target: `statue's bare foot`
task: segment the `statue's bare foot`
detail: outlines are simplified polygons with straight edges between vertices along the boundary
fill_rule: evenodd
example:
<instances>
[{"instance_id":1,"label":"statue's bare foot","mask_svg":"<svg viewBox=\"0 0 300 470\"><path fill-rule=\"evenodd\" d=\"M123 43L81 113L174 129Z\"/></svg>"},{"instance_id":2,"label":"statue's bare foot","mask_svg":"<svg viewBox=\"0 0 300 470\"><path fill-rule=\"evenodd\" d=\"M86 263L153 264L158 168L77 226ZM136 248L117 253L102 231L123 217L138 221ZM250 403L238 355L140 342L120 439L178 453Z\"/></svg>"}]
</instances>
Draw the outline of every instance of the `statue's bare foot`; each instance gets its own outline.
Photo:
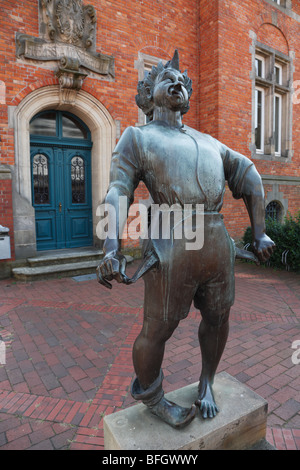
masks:
<instances>
[{"instance_id":1,"label":"statue's bare foot","mask_svg":"<svg viewBox=\"0 0 300 470\"><path fill-rule=\"evenodd\" d=\"M203 418L205 419L208 418L206 417L211 418L215 417L219 410L215 402L212 389L210 384L205 384L203 388L199 387L199 393L198 398L195 403L199 408Z\"/></svg>"},{"instance_id":2,"label":"statue's bare foot","mask_svg":"<svg viewBox=\"0 0 300 470\"><path fill-rule=\"evenodd\" d=\"M193 404L191 408L186 408L178 405L168 400L163 397L156 405L149 407L151 410L151 412L173 427L179 429L184 427L190 423L194 418L196 414L196 408Z\"/></svg>"}]
</instances>

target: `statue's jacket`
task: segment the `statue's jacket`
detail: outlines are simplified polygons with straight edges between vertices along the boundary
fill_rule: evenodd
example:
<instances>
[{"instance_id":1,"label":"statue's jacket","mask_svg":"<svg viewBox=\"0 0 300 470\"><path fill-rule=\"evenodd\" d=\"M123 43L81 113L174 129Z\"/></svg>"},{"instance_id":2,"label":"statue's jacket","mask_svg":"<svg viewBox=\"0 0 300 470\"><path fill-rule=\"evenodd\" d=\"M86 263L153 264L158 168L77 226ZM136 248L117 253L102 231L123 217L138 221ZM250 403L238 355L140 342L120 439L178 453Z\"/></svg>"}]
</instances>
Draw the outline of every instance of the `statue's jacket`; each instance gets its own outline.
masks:
<instances>
[{"instance_id":1,"label":"statue's jacket","mask_svg":"<svg viewBox=\"0 0 300 470\"><path fill-rule=\"evenodd\" d=\"M238 199L243 196L243 183L247 172L253 164L250 159L232 150L212 137L197 131L185 125L181 128L172 127L161 121L152 121L148 124L140 127L128 127L122 135L113 153L111 165L109 190L116 187L119 194L128 197L131 204L134 198L134 192L140 181L144 182L149 192L154 204L171 206L175 204L182 206L189 204L203 204L205 213L220 212L222 207L226 180L234 198ZM161 249L168 244L153 241L153 244L161 259Z\"/></svg>"}]
</instances>

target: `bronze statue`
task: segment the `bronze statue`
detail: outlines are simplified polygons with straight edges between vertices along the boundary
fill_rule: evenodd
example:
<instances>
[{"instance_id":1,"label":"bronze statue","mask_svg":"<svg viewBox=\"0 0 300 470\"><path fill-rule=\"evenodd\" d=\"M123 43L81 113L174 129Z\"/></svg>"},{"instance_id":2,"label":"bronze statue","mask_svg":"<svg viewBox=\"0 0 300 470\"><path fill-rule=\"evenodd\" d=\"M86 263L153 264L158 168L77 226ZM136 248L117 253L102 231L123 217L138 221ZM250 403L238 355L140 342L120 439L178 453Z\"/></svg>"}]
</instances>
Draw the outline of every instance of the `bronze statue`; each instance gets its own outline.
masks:
<instances>
[{"instance_id":1,"label":"bronze statue","mask_svg":"<svg viewBox=\"0 0 300 470\"><path fill-rule=\"evenodd\" d=\"M182 124L182 115L188 111L192 87L187 72L180 73L178 51L166 65L159 63L138 86L137 104L149 118L150 122L144 126L127 128L119 140L112 157L110 184L105 202L115 207L118 214L118 200L120 196L128 196L128 209L133 200L135 190L140 181L144 182L155 204L182 207L186 204L204 204L204 244L200 250L187 250L184 237L176 239L150 238L144 242L144 260L137 277L144 275L145 289L143 327L133 346L133 361L136 377L132 385L131 392L134 398L143 401L153 413L175 428L184 427L195 417L197 406L204 418L213 418L219 410L215 402L212 386L215 374L227 340L229 312L234 302L234 262L236 255L234 243L227 233L221 213L226 179L235 199L243 198L248 211L252 227L254 252L260 261L265 262L273 252L275 245L265 232L264 193L260 176L251 161L244 156L230 149L212 137ZM199 328L199 338L202 360L198 400L188 409L166 400L162 386L163 376L161 368L166 343L182 319L187 316L192 302L201 313L202 319ZM111 288L110 280L127 283L134 282L125 275L126 260L120 251L119 228L124 226L127 215L117 219L115 236L111 236L104 241L104 257L97 269L98 281L105 286Z\"/></svg>"}]
</instances>

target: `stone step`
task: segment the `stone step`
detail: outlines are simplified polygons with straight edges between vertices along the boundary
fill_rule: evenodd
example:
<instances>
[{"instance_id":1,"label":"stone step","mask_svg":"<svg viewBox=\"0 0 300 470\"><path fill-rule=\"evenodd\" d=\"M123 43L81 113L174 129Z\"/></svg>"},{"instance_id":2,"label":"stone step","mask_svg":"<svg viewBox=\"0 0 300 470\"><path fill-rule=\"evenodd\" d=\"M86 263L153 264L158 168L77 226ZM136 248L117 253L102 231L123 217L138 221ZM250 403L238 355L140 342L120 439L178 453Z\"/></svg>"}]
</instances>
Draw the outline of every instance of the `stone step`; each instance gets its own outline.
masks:
<instances>
[{"instance_id":1,"label":"stone step","mask_svg":"<svg viewBox=\"0 0 300 470\"><path fill-rule=\"evenodd\" d=\"M67 277L91 273L95 273L96 268L99 263L99 259L97 260L92 260L77 262L57 264L42 265L33 267L31 266L27 266L19 268L15 268L12 270L14 278L21 281L31 281L41 279L47 279L55 277Z\"/></svg>"},{"instance_id":2,"label":"stone step","mask_svg":"<svg viewBox=\"0 0 300 470\"><path fill-rule=\"evenodd\" d=\"M34 257L28 258L27 261L31 267L35 267L44 265L69 264L73 262L76 262L92 260L100 260L103 256L103 251L96 249L90 248L88 249L64 250L58 250L46 252L43 252Z\"/></svg>"},{"instance_id":3,"label":"stone step","mask_svg":"<svg viewBox=\"0 0 300 470\"><path fill-rule=\"evenodd\" d=\"M64 257L63 262L55 264L52 258L48 264L46 255L42 265L40 260L35 264L33 261L33 265L16 268L12 269L13 276L16 280L23 281L30 281L62 277L73 277L87 274L96 273L96 269L103 255L103 252L99 252L95 259L87 259L83 256L74 258L74 256L69 258L72 262L65 262L68 258ZM134 261L132 257L126 255L127 263Z\"/></svg>"}]
</instances>

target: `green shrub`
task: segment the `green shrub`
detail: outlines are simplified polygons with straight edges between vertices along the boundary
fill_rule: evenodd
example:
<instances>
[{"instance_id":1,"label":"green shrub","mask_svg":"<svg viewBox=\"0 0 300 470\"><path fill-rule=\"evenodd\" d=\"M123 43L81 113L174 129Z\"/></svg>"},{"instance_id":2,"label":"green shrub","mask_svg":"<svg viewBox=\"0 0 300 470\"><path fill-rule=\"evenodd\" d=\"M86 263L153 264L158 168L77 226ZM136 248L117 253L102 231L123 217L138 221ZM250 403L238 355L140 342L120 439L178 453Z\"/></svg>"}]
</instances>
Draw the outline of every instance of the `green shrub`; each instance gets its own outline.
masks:
<instances>
[{"instance_id":1,"label":"green shrub","mask_svg":"<svg viewBox=\"0 0 300 470\"><path fill-rule=\"evenodd\" d=\"M269 218L266 221L266 232L276 245L276 249L270 258L268 264L271 266L282 269L286 267L284 262L288 265L288 269L295 271L300 271L300 210L293 218L289 213L282 224ZM243 241L244 245L252 242L252 232L249 226L244 233ZM285 260L284 252L286 252L286 258Z\"/></svg>"}]
</instances>

